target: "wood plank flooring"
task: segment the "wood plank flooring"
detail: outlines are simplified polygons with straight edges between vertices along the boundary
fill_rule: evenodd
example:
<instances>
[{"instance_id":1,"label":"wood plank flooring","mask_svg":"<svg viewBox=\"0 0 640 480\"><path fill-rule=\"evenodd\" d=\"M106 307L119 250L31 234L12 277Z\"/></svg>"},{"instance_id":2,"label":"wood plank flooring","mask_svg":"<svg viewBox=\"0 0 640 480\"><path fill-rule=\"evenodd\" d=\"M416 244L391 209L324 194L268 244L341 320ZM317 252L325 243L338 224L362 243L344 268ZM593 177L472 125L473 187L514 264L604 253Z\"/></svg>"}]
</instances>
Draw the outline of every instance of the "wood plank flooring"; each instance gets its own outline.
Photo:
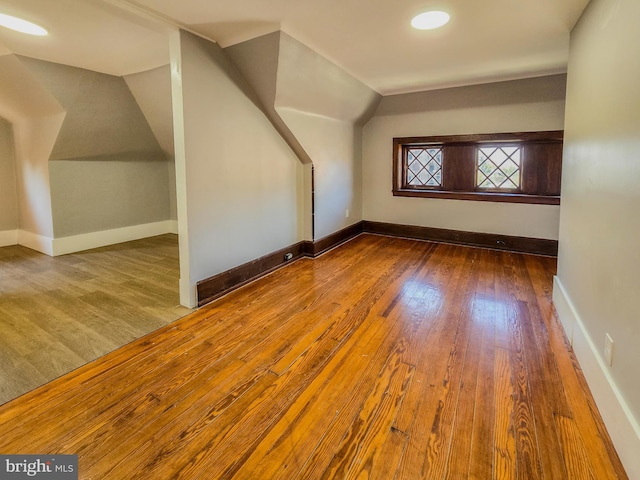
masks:
<instances>
[{"instance_id":1,"label":"wood plank flooring","mask_svg":"<svg viewBox=\"0 0 640 480\"><path fill-rule=\"evenodd\" d=\"M187 314L190 310L179 306L179 265L177 235L164 235L53 258L20 246L0 247L0 404L18 396L122 346Z\"/></svg>"},{"instance_id":2,"label":"wood plank flooring","mask_svg":"<svg viewBox=\"0 0 640 480\"><path fill-rule=\"evenodd\" d=\"M302 259L124 347L0 407L0 453L78 453L81 479L408 479L627 479L611 444L578 365L554 314L550 298L556 259L424 242L363 235L316 259Z\"/></svg>"}]
</instances>

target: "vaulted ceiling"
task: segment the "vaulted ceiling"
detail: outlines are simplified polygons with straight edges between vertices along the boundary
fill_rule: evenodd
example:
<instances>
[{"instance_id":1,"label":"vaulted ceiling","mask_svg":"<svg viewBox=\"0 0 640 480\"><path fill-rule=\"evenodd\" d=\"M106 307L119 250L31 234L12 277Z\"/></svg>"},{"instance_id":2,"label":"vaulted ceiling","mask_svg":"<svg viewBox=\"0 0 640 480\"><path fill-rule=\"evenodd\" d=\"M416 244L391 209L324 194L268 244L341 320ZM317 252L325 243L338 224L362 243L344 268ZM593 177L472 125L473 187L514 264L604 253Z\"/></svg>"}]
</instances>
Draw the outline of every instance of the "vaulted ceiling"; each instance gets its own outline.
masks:
<instances>
[{"instance_id":1,"label":"vaulted ceiling","mask_svg":"<svg viewBox=\"0 0 640 480\"><path fill-rule=\"evenodd\" d=\"M566 68L570 31L588 2L582 0L336 0L0 0L0 13L14 14L42 24L50 31L49 37L30 37L0 28L0 54L15 53L117 75L142 71L168 62L168 32L155 18L186 29L217 42L225 47L281 29L338 65L381 94L389 94L536 76L564 72ZM441 9L450 12L451 22L439 30L416 31L408 24L414 15L429 9Z\"/></svg>"}]
</instances>

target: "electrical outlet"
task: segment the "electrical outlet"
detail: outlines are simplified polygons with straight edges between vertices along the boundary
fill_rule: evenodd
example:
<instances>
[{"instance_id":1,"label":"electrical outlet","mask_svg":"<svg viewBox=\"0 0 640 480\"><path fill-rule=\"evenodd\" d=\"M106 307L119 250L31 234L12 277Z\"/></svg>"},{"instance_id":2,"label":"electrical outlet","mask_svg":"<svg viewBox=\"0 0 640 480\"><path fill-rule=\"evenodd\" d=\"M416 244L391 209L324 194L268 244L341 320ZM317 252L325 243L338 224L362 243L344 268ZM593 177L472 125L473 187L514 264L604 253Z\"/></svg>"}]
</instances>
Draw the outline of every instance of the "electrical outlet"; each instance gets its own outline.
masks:
<instances>
[{"instance_id":1,"label":"electrical outlet","mask_svg":"<svg viewBox=\"0 0 640 480\"><path fill-rule=\"evenodd\" d=\"M347 208L345 211L345 218L349 218L349 211Z\"/></svg>"},{"instance_id":2,"label":"electrical outlet","mask_svg":"<svg viewBox=\"0 0 640 480\"><path fill-rule=\"evenodd\" d=\"M613 345L614 345L613 341L609 335L610 334L606 334L604 353L604 356L606 361L609 366L612 366L613 354Z\"/></svg>"}]
</instances>

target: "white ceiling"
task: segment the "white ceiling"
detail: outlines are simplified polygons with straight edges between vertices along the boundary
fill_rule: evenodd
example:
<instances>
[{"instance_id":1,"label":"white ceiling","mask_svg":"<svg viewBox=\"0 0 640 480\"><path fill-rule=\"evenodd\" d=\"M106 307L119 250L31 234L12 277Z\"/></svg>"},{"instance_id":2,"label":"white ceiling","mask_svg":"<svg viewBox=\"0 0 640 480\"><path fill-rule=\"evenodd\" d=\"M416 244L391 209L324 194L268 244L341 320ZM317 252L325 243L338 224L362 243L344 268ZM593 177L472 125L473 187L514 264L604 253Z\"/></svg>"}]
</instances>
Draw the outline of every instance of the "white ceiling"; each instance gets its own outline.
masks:
<instances>
[{"instance_id":1,"label":"white ceiling","mask_svg":"<svg viewBox=\"0 0 640 480\"><path fill-rule=\"evenodd\" d=\"M570 31L588 2L582 0L249 0L0 0L0 12L20 15L42 24L51 31L49 37L29 37L0 28L0 55L9 52L119 75L140 71L168 63L168 33L157 23L131 13L138 8L218 42L224 47L270 32L281 29L343 68L378 92L389 94L536 76L564 72L566 68ZM428 9L443 9L451 13L451 22L441 29L432 31L415 31L408 24L414 15Z\"/></svg>"},{"instance_id":2,"label":"white ceiling","mask_svg":"<svg viewBox=\"0 0 640 480\"><path fill-rule=\"evenodd\" d=\"M0 27L0 56L3 50L26 56L79 67L115 75L123 75L149 69L169 63L168 35L154 23L101 0L0 0L0 12L18 16L42 25L50 32L46 37L29 36Z\"/></svg>"}]
</instances>

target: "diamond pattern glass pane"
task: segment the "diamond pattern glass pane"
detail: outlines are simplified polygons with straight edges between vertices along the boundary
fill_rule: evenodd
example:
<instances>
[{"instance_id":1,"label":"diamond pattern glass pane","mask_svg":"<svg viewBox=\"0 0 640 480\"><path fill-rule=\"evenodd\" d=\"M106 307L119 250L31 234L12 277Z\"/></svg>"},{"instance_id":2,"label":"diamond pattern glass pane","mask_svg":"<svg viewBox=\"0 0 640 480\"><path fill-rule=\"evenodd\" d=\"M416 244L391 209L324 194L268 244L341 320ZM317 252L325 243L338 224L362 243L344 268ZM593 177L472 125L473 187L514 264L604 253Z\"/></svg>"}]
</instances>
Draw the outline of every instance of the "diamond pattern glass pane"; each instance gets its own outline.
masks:
<instances>
[{"instance_id":1,"label":"diamond pattern glass pane","mask_svg":"<svg viewBox=\"0 0 640 480\"><path fill-rule=\"evenodd\" d=\"M520 188L521 174L521 151L520 147L514 146L500 146L498 147L481 147L478 149L477 164L477 187L481 189L502 190L517 190Z\"/></svg>"},{"instance_id":2,"label":"diamond pattern glass pane","mask_svg":"<svg viewBox=\"0 0 640 480\"><path fill-rule=\"evenodd\" d=\"M412 147L407 150L407 172L406 185L414 187L424 187L433 188L442 186L442 148L436 147Z\"/></svg>"}]
</instances>

